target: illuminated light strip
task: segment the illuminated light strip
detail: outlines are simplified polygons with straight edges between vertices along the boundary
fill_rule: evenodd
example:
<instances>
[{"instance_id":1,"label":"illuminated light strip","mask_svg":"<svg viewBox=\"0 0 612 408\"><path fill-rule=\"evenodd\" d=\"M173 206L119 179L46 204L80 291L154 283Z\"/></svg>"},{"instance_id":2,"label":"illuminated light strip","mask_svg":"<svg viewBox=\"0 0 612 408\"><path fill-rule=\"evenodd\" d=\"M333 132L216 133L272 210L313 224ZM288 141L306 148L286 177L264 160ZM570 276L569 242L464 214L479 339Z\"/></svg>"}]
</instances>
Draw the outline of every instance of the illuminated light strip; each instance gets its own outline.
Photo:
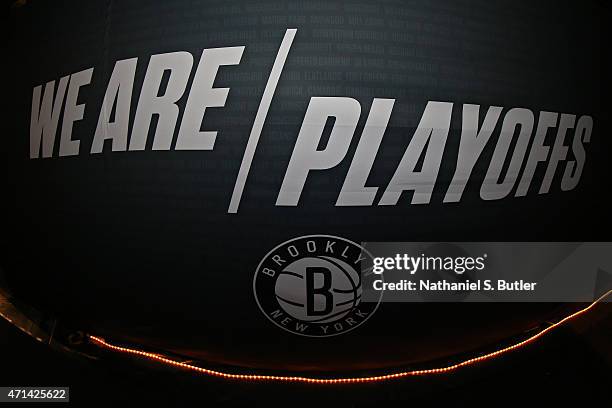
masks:
<instances>
[{"instance_id":1,"label":"illuminated light strip","mask_svg":"<svg viewBox=\"0 0 612 408\"><path fill-rule=\"evenodd\" d=\"M96 336L88 336L91 341L101 347L119 352L135 355L176 367L182 368L215 377L234 380L259 381L291 382L321 384L347 384L377 382L413 376L422 376L446 373L487 360L491 359L520 348L533 342L547 333L569 321L587 312L606 297L612 293L611 289L586 307L568 316L524 340L515 344L481 356L468 359L461 362L444 367L400 372L392 374L373 376L338 378L319 378L299 376L286 376L243 374L236 374L208 369L177 361L160 355L135 349L113 345Z\"/></svg>"}]
</instances>

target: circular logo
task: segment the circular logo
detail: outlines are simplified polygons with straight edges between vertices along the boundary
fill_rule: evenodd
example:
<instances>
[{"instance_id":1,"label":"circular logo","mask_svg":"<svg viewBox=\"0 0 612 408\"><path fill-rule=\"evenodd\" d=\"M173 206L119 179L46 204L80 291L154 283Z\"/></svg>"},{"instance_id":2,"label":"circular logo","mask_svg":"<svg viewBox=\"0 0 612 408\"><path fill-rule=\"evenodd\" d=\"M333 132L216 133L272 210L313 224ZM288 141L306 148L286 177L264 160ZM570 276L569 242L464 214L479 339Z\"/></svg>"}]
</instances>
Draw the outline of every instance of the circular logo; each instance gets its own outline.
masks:
<instances>
[{"instance_id":1,"label":"circular logo","mask_svg":"<svg viewBox=\"0 0 612 408\"><path fill-rule=\"evenodd\" d=\"M322 337L338 335L349 331L364 323L376 310L380 301L380 295L373 302L362 302L363 285L372 277L372 257L367 250L352 241L339 237L324 235L313 235L295 238L277 246L264 257L257 268L253 283L255 298L262 312L276 325L292 333L305 336Z\"/></svg>"}]
</instances>

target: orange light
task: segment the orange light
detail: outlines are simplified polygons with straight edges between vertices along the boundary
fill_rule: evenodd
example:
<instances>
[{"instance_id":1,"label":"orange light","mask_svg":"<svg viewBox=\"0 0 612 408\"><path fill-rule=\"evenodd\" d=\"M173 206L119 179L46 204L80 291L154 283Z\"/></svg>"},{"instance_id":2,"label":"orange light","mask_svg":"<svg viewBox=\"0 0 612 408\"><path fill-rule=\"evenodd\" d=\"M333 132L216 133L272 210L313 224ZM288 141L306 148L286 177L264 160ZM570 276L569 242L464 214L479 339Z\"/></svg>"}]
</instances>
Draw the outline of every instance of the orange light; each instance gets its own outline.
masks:
<instances>
[{"instance_id":1,"label":"orange light","mask_svg":"<svg viewBox=\"0 0 612 408\"><path fill-rule=\"evenodd\" d=\"M293 382L321 384L362 383L383 381L413 376L422 376L446 373L487 360L494 358L527 345L533 342L547 333L567 322L587 312L610 294L612 290L610 290L588 306L564 318L524 340L507 347L476 357L468 359L458 363L438 368L407 371L390 374L375 376L336 378L319 378L300 376L284 376L228 373L204 368L181 362L156 354L126 347L117 346L109 343L100 337L88 336L91 341L101 347L119 352L135 355L169 365L216 377L234 380Z\"/></svg>"}]
</instances>

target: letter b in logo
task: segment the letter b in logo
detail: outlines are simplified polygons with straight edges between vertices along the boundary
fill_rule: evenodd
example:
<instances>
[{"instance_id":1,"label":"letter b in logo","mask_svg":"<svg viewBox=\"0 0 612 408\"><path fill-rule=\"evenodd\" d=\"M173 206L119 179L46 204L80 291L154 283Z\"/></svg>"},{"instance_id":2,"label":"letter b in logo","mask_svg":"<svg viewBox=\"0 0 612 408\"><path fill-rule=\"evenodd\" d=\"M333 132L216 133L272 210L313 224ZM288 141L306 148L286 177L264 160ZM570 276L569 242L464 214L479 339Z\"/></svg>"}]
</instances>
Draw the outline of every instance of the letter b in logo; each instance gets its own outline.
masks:
<instances>
[{"instance_id":1,"label":"letter b in logo","mask_svg":"<svg viewBox=\"0 0 612 408\"><path fill-rule=\"evenodd\" d=\"M324 316L330 313L333 308L333 296L331 290L330 292L332 282L331 273L329 269L322 267L306 267L306 287L307 297L306 301L307 315L312 316ZM323 310L315 310L315 296L323 296L325 299L325 306ZM322 282L321 286L315 287L315 280L318 276Z\"/></svg>"}]
</instances>

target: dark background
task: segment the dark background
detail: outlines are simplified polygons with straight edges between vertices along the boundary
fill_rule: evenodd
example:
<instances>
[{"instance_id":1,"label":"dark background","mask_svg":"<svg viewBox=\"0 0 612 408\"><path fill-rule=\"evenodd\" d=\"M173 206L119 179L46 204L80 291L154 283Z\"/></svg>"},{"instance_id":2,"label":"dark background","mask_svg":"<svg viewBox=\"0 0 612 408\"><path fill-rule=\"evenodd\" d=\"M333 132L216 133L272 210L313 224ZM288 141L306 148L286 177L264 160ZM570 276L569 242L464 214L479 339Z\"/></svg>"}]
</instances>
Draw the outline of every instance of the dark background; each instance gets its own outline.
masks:
<instances>
[{"instance_id":1,"label":"dark background","mask_svg":"<svg viewBox=\"0 0 612 408\"><path fill-rule=\"evenodd\" d=\"M608 40L609 3L604 1L579 2L389 1L363 4L355 1L296 2L25 1L9 9L7 74L5 82L5 132L0 148L3 183L1 263L8 286L17 296L65 322L92 332L175 350L224 362L263 365L295 364L344 365L360 352L372 357L365 365L383 365L427 357L427 352L449 354L463 343L449 334L476 337L487 344L560 311L545 305L439 307L431 305L381 307L376 317L353 334L314 343L279 331L258 310L251 295L252 274L262 255L279 243L302 234L333 234L357 241L610 241L609 181ZM101 155L88 155L105 88L115 60L139 57L131 114L132 119L149 57L162 52L190 51L196 64L203 48L246 45L240 66L221 68L215 86L231 86L225 109L208 109L202 128L219 130L214 152L110 152L109 145ZM488 106L518 107L594 116L594 125L586 165L577 189L561 193L559 169L550 194L539 196L535 190L546 166L539 166L527 197L484 202L477 195L496 140L496 132L482 156L459 204L441 204L453 171L459 135L462 103L480 103L482 115ZM368 185L379 186L378 201L405 149L428 99L455 102L453 122L432 203L421 206L410 205L411 193L405 192L396 207L336 208L335 203L373 97L398 99ZM298 207L281 208L273 206L310 96L352 96L361 102L362 117L346 159L334 169L310 174ZM32 87L90 67L95 67L91 84L81 89L78 102L86 103L85 118L74 126L73 137L82 140L80 156L35 160L27 158ZM238 214L226 214L232 188L263 87L286 28L299 28L265 124ZM547 377L525 377L523 370L508 369L498 382L491 375L447 391L467 397L484 388L498 390L512 379L531 392ZM595 356L587 369L574 360L551 376L566 391L571 390L564 370L601 372L601 360ZM418 319L408 326L388 324L410 314ZM339 74L343 79L307 79L307 75ZM95 367L91 383L122 377L100 375ZM598 382L582 374L579 381L587 389ZM554 364L544 357L539 369L545 372ZM430 345L432 337L447 343ZM183 109L187 94L178 103Z\"/></svg>"}]
</instances>

